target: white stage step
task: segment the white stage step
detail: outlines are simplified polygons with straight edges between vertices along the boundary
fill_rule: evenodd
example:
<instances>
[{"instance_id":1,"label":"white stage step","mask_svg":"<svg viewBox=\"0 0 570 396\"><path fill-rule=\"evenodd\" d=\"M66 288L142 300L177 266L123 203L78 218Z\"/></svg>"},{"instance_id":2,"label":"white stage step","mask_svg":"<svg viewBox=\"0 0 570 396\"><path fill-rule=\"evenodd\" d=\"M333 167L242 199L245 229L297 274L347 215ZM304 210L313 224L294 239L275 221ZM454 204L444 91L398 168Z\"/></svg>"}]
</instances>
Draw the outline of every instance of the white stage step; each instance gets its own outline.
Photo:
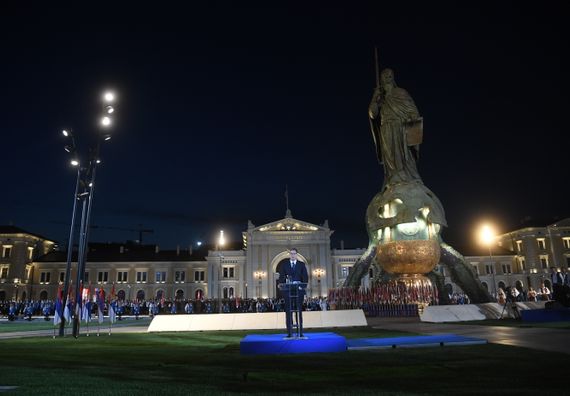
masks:
<instances>
[{"instance_id":1,"label":"white stage step","mask_svg":"<svg viewBox=\"0 0 570 396\"><path fill-rule=\"evenodd\" d=\"M264 313L187 314L159 315L154 318L148 328L148 332L206 331L213 330L286 330L284 312ZM303 311L303 327L307 329L316 328L351 327L356 326L368 326L363 310L335 310L333 311Z\"/></svg>"}]
</instances>

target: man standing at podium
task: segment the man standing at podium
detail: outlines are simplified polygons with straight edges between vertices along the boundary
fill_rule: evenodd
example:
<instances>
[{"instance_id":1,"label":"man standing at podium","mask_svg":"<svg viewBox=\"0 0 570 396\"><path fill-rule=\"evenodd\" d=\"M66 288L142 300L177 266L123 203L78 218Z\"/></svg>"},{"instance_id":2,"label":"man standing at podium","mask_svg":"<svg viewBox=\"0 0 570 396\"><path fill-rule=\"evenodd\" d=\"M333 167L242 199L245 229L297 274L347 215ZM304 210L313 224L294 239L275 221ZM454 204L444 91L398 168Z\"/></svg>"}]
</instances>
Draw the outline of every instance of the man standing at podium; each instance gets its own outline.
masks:
<instances>
[{"instance_id":1,"label":"man standing at podium","mask_svg":"<svg viewBox=\"0 0 570 396\"><path fill-rule=\"evenodd\" d=\"M297 248L291 248L289 252L290 254L290 260L282 260L279 272L279 283L285 283L289 282L296 283L308 283L308 273L304 262L297 260ZM286 321L288 337L292 337L292 325L291 302L289 297L284 291L283 296L285 301L286 315ZM303 289L298 291L298 296L297 300L298 306L299 329L302 329L302 306L305 291Z\"/></svg>"}]
</instances>

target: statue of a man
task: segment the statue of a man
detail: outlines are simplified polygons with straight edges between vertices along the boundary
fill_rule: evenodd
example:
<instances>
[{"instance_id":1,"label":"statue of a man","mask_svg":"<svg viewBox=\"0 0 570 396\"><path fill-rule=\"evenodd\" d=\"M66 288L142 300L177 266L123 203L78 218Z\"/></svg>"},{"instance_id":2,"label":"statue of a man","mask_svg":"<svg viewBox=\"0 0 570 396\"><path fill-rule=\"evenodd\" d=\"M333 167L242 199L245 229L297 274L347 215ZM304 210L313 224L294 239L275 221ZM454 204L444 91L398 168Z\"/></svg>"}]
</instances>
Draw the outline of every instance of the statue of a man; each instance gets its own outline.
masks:
<instances>
[{"instance_id":1,"label":"statue of a man","mask_svg":"<svg viewBox=\"0 0 570 396\"><path fill-rule=\"evenodd\" d=\"M412 98L405 90L397 86L394 79L394 72L390 69L383 69L380 78L380 86L376 88L369 108L369 115L373 137L376 145L377 155L384 168L384 188L397 183L404 182L421 181L416 162L419 157L419 146L422 136L422 119Z\"/></svg>"}]
</instances>

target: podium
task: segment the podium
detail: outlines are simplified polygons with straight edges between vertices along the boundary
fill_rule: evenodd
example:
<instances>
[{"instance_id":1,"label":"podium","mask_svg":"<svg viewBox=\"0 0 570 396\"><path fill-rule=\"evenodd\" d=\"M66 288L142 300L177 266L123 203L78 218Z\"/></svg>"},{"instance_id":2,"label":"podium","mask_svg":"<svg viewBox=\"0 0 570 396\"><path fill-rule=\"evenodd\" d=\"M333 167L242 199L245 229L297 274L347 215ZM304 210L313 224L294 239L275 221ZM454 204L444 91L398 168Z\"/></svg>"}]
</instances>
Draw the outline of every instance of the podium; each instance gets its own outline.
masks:
<instances>
[{"instance_id":1,"label":"podium","mask_svg":"<svg viewBox=\"0 0 570 396\"><path fill-rule=\"evenodd\" d=\"M288 282L279 284L278 287L282 294L285 301L286 325L287 327L288 337L295 338L303 337L303 331L302 308L307 283L295 281L293 282Z\"/></svg>"}]
</instances>

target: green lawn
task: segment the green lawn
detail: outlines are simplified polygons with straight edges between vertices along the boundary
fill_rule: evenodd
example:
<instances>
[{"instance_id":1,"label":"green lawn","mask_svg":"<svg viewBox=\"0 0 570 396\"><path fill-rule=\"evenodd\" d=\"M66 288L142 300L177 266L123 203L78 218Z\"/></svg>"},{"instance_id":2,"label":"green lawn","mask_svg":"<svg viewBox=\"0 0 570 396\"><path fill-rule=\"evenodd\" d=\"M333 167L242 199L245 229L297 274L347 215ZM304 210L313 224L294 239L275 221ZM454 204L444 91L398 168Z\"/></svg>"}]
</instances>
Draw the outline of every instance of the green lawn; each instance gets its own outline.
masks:
<instances>
[{"instance_id":1,"label":"green lawn","mask_svg":"<svg viewBox=\"0 0 570 396\"><path fill-rule=\"evenodd\" d=\"M567 381L564 374L552 368L567 366L568 355L543 352L492 344L475 346L351 351L346 353L269 356L240 356L239 341L247 332L235 332L217 332L142 334L115 334L111 336L53 339L49 337L0 341L0 386L17 385L18 389L7 394L55 395L60 394L87 395L174 395L236 393L331 394L382 394L405 395L430 394L463 394L530 395L567 392ZM365 328L334 329L334 331L351 338L400 336L404 333Z\"/></svg>"}]
</instances>

